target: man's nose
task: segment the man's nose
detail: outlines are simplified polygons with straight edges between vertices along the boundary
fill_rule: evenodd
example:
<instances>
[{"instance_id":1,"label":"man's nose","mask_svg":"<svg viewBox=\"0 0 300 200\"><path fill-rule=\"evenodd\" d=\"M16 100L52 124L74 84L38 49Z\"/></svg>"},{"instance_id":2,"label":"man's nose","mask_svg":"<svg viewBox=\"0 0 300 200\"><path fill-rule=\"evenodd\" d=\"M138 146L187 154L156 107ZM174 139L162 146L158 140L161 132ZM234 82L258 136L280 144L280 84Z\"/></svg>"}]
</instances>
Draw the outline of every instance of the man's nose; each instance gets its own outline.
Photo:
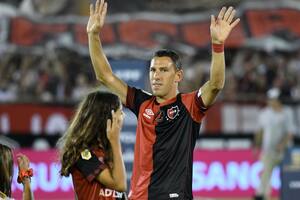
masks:
<instances>
[{"instance_id":1,"label":"man's nose","mask_svg":"<svg viewBox=\"0 0 300 200\"><path fill-rule=\"evenodd\" d=\"M160 78L160 74L157 70L156 73L155 71L153 75L154 79L159 79Z\"/></svg>"}]
</instances>

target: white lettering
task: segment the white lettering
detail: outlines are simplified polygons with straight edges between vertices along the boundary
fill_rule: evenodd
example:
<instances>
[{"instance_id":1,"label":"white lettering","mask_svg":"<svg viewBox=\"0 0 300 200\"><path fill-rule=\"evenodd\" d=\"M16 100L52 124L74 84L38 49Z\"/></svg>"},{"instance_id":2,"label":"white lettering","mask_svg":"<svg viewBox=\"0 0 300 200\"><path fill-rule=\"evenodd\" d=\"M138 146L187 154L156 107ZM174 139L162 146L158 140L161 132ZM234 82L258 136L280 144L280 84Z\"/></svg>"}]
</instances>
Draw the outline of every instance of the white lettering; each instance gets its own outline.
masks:
<instances>
[{"instance_id":1,"label":"white lettering","mask_svg":"<svg viewBox=\"0 0 300 200\"><path fill-rule=\"evenodd\" d=\"M170 198L176 198L180 196L176 193L172 193L170 194L169 195Z\"/></svg>"},{"instance_id":2,"label":"white lettering","mask_svg":"<svg viewBox=\"0 0 300 200\"><path fill-rule=\"evenodd\" d=\"M143 112L143 116L149 119L151 119L151 117L144 113Z\"/></svg>"},{"instance_id":3,"label":"white lettering","mask_svg":"<svg viewBox=\"0 0 300 200\"><path fill-rule=\"evenodd\" d=\"M66 130L68 125L68 121L64 115L62 114L57 113L50 115L46 123L45 130L46 133L49 134L62 133Z\"/></svg>"},{"instance_id":4,"label":"white lettering","mask_svg":"<svg viewBox=\"0 0 300 200\"><path fill-rule=\"evenodd\" d=\"M60 185L61 190L66 192L74 190L73 189L73 185L72 180L71 178L63 177L60 179L59 187Z\"/></svg>"},{"instance_id":5,"label":"white lettering","mask_svg":"<svg viewBox=\"0 0 300 200\"><path fill-rule=\"evenodd\" d=\"M101 188L99 194L100 196L109 197L122 198L123 193L115 191L116 190L113 190L105 188L106 189Z\"/></svg>"},{"instance_id":6,"label":"white lettering","mask_svg":"<svg viewBox=\"0 0 300 200\"><path fill-rule=\"evenodd\" d=\"M232 190L234 190L237 186L242 190L247 190L249 186L249 181L248 183L249 177L249 167L250 169L249 163L245 162L242 162L239 166L239 163L235 162L229 162L227 165L226 171L227 173L227 189Z\"/></svg>"},{"instance_id":7,"label":"white lettering","mask_svg":"<svg viewBox=\"0 0 300 200\"><path fill-rule=\"evenodd\" d=\"M1 114L0 117L0 124L1 132L5 134L6 134L10 132L10 122L8 114L4 113L5 114Z\"/></svg>"},{"instance_id":8,"label":"white lettering","mask_svg":"<svg viewBox=\"0 0 300 200\"><path fill-rule=\"evenodd\" d=\"M235 161L227 162L229 163L224 164L218 161L213 162L208 165L206 163L197 161L193 163L193 191L209 191L213 190L217 188L221 191L243 190L256 189L259 185L259 176L262 170L262 165L259 161L252 163L245 161L240 163ZM278 190L280 187L279 171L279 167L276 167L272 174L271 180L271 184L272 188Z\"/></svg>"},{"instance_id":9,"label":"white lettering","mask_svg":"<svg viewBox=\"0 0 300 200\"><path fill-rule=\"evenodd\" d=\"M211 191L217 189L221 191L245 190L254 189L259 186L259 175L262 169L262 165L259 161L252 163L247 161L241 162L232 161L225 163L215 161L209 164L204 162L196 161L193 165L193 192L206 191ZM58 163L54 162L47 164L43 162L31 162L30 166L34 171L34 176L31 180L31 186L33 191L40 190L46 192L54 192L60 190L65 192L72 191L73 186L71 178L61 178L59 174L60 165ZM271 178L271 184L273 189L280 189L279 168L275 168ZM16 177L17 177L18 169L17 164L14 167L14 176L12 184L12 191L22 191L24 187L20 184L17 184ZM124 156L129 163L132 162L133 152L129 150L125 152ZM103 190L101 194L105 196L108 195L113 195L117 196L123 193L114 192L109 190L105 191ZM297 187L297 183L293 183L292 187ZM128 172L130 178L131 172Z\"/></svg>"},{"instance_id":10,"label":"white lettering","mask_svg":"<svg viewBox=\"0 0 300 200\"><path fill-rule=\"evenodd\" d=\"M205 171L207 168L207 167L206 163L202 162L194 162L193 165L193 190L195 190L199 191L204 189L206 181Z\"/></svg>"},{"instance_id":11,"label":"white lettering","mask_svg":"<svg viewBox=\"0 0 300 200\"><path fill-rule=\"evenodd\" d=\"M249 175L250 175L250 181L249 179L250 185L253 187L251 188L255 188L259 187L260 181L260 173L262 170L262 163L257 161L258 162L253 163L251 167Z\"/></svg>"},{"instance_id":12,"label":"white lettering","mask_svg":"<svg viewBox=\"0 0 300 200\"><path fill-rule=\"evenodd\" d=\"M300 189L300 181L291 181L289 184L289 188L294 189Z\"/></svg>"},{"instance_id":13,"label":"white lettering","mask_svg":"<svg viewBox=\"0 0 300 200\"><path fill-rule=\"evenodd\" d=\"M109 189L105 189L105 194L106 198L107 196L111 196L113 191Z\"/></svg>"},{"instance_id":14,"label":"white lettering","mask_svg":"<svg viewBox=\"0 0 300 200\"><path fill-rule=\"evenodd\" d=\"M31 132L34 134L40 134L42 131L42 120L40 115L38 114L34 114L31 119Z\"/></svg>"},{"instance_id":15,"label":"white lettering","mask_svg":"<svg viewBox=\"0 0 300 200\"><path fill-rule=\"evenodd\" d=\"M105 196L105 194L103 190L104 189L100 189L100 196Z\"/></svg>"},{"instance_id":16,"label":"white lettering","mask_svg":"<svg viewBox=\"0 0 300 200\"><path fill-rule=\"evenodd\" d=\"M219 162L212 162L208 170L207 181L207 183L206 188L209 190L213 189L216 187L221 190L223 190L226 188L225 173L222 164Z\"/></svg>"},{"instance_id":17,"label":"white lettering","mask_svg":"<svg viewBox=\"0 0 300 200\"><path fill-rule=\"evenodd\" d=\"M49 167L49 171L46 164L44 163L39 163L37 166L39 174L38 179L40 184L39 185L40 188L45 191L50 192L57 190L58 185L57 185L59 178L59 176L53 162Z\"/></svg>"}]
</instances>

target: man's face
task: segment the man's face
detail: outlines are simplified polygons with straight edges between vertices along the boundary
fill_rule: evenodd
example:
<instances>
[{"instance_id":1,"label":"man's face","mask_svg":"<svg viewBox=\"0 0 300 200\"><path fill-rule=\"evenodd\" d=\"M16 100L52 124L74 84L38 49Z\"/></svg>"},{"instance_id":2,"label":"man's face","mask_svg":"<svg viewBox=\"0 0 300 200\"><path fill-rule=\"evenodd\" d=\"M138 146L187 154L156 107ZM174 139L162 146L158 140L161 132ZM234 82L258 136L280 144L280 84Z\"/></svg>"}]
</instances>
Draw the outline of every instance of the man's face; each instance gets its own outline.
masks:
<instances>
[{"instance_id":1,"label":"man's face","mask_svg":"<svg viewBox=\"0 0 300 200\"><path fill-rule=\"evenodd\" d=\"M150 75L150 82L152 91L155 96L162 98L167 98L165 99L171 98L176 95L177 88L178 86L178 82L180 82L182 78L182 70L175 70L175 67L173 62L170 57L163 56L165 57L154 57L151 61L149 77Z\"/></svg>"}]
</instances>

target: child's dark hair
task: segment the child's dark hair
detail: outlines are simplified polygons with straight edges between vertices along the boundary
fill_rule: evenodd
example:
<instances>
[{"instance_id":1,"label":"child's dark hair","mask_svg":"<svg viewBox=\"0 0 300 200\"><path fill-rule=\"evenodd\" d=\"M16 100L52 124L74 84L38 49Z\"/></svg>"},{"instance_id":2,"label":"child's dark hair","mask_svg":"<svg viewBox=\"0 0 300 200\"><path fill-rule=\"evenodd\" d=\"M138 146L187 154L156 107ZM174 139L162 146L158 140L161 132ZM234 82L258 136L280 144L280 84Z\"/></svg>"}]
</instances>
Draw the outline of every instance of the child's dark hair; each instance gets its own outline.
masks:
<instances>
[{"instance_id":1,"label":"child's dark hair","mask_svg":"<svg viewBox=\"0 0 300 200\"><path fill-rule=\"evenodd\" d=\"M77 160L84 149L88 149L92 147L101 145L105 152L105 162L112 162L112 156L111 147L109 142L107 138L106 132L107 120L112 118L111 110L115 111L119 109L121 104L120 99L115 95L111 93L105 92L96 91L91 93L81 102L77 111L69 127L63 137L59 140L58 145L60 148L60 159L62 164L61 171L61 176L68 176L70 173L70 169Z\"/></svg>"}]
</instances>

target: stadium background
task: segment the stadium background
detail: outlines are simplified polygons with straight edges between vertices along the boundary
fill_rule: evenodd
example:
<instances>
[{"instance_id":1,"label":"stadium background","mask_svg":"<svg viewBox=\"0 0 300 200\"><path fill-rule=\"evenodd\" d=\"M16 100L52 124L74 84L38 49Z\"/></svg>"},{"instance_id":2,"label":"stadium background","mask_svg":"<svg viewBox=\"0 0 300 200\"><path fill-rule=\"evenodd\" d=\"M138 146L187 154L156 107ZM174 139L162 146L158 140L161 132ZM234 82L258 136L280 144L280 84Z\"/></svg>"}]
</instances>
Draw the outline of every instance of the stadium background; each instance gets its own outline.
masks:
<instances>
[{"instance_id":1,"label":"stadium background","mask_svg":"<svg viewBox=\"0 0 300 200\"><path fill-rule=\"evenodd\" d=\"M208 113L195 148L193 190L196 199L227 199L250 200L258 183L258 176L262 166L253 156L251 147L258 112L265 103L265 94L268 89L274 86L281 88L285 103L292 108L297 129L294 141L295 147L289 152L296 152L300 137L299 129L300 123L300 20L300 1L282 0L251 1L241 0L210 1L184 0L145 1L137 0L124 1L118 0L109 0L108 15L105 26L101 34L104 48L115 73L128 84L149 90L148 79L148 69L149 59L154 51L161 48L171 48L176 50L182 55L185 77L180 86L181 93L197 89L207 80L210 66L210 38L209 34L210 14L217 14L221 6L234 5L241 22L226 42L226 82L225 87L214 106ZM55 144L68 125L69 120L74 112L76 104L87 92L96 87L102 87L95 79L88 53L85 27L88 19L88 4L94 1L76 0L54 0L50 1L34 0L1 0L0 5L0 139L2 143L8 143L28 155L35 170L35 177L31 180L36 199L73 199L72 183L70 179L61 179L58 174L57 154ZM134 115L127 111L122 136L123 153L129 181L132 167L136 120ZM299 184L292 188L281 184L279 171L284 168L274 170L272 178L273 197L292 200L288 195L299 195ZM13 197L20 199L21 186L13 179ZM290 153L287 153L285 167L290 164ZM280 184L287 188L283 192L279 192ZM299 178L299 170L291 175Z\"/></svg>"}]
</instances>

